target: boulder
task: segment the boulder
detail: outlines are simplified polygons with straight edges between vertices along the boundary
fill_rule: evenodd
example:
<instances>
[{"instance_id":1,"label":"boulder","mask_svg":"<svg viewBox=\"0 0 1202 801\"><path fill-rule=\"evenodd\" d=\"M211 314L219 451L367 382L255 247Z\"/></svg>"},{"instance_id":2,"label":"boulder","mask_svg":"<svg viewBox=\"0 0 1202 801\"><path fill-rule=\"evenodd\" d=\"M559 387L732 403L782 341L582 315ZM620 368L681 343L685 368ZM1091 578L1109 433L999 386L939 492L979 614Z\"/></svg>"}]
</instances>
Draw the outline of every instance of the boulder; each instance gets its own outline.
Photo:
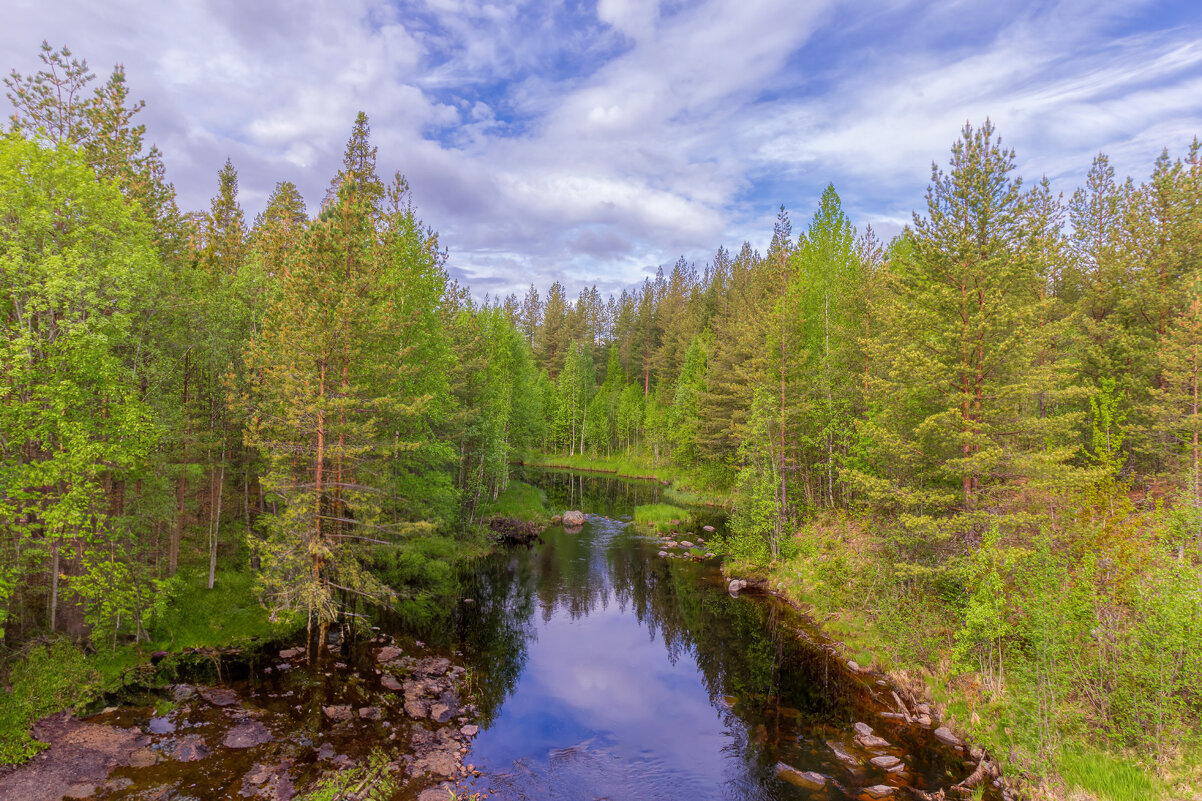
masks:
<instances>
[{"instance_id":1,"label":"boulder","mask_svg":"<svg viewBox=\"0 0 1202 801\"><path fill-rule=\"evenodd\" d=\"M662 550L658 552L658 556L661 558L666 558L669 554L665 551Z\"/></svg>"},{"instance_id":2,"label":"boulder","mask_svg":"<svg viewBox=\"0 0 1202 801\"><path fill-rule=\"evenodd\" d=\"M935 729L934 734L937 739L946 744L958 748L963 746L963 742L944 725Z\"/></svg>"},{"instance_id":3,"label":"boulder","mask_svg":"<svg viewBox=\"0 0 1202 801\"><path fill-rule=\"evenodd\" d=\"M876 786L867 787L862 790L862 794L872 799L879 799L892 797L894 793L894 788L887 785L874 785Z\"/></svg>"},{"instance_id":4,"label":"boulder","mask_svg":"<svg viewBox=\"0 0 1202 801\"><path fill-rule=\"evenodd\" d=\"M227 706L232 705L238 702L238 696L234 691L227 688L204 688L199 690L200 695L207 702L216 706Z\"/></svg>"},{"instance_id":5,"label":"boulder","mask_svg":"<svg viewBox=\"0 0 1202 801\"><path fill-rule=\"evenodd\" d=\"M870 735L857 735L855 740L858 744L867 749L875 749L886 748L890 745L888 741L878 736L869 734Z\"/></svg>"},{"instance_id":6,"label":"boulder","mask_svg":"<svg viewBox=\"0 0 1202 801\"><path fill-rule=\"evenodd\" d=\"M704 525L701 529L708 533L712 533L716 530L713 526L709 525Z\"/></svg>"},{"instance_id":7,"label":"boulder","mask_svg":"<svg viewBox=\"0 0 1202 801\"><path fill-rule=\"evenodd\" d=\"M400 681L390 674L384 674L381 679L381 683L384 688L396 692L400 691L404 688Z\"/></svg>"},{"instance_id":8,"label":"boulder","mask_svg":"<svg viewBox=\"0 0 1202 801\"><path fill-rule=\"evenodd\" d=\"M573 528L583 526L586 521L585 515L581 511L575 510L571 510L564 513L562 520L563 527Z\"/></svg>"},{"instance_id":9,"label":"boulder","mask_svg":"<svg viewBox=\"0 0 1202 801\"><path fill-rule=\"evenodd\" d=\"M278 656L282 659L289 659L303 655L305 653L304 648L290 648L281 650Z\"/></svg>"},{"instance_id":10,"label":"boulder","mask_svg":"<svg viewBox=\"0 0 1202 801\"><path fill-rule=\"evenodd\" d=\"M377 663L384 663L389 662L403 655L402 649L394 646L387 646L379 650L376 656Z\"/></svg>"},{"instance_id":11,"label":"boulder","mask_svg":"<svg viewBox=\"0 0 1202 801\"><path fill-rule=\"evenodd\" d=\"M883 755L881 756L873 757L870 762L873 766L887 770L898 765L901 761L898 757L891 755Z\"/></svg>"},{"instance_id":12,"label":"boulder","mask_svg":"<svg viewBox=\"0 0 1202 801\"><path fill-rule=\"evenodd\" d=\"M690 541L685 540L680 543L681 547L688 548L693 548L694 544Z\"/></svg>"},{"instance_id":13,"label":"boulder","mask_svg":"<svg viewBox=\"0 0 1202 801\"><path fill-rule=\"evenodd\" d=\"M421 660L416 665L415 672L420 675L431 676L441 676L446 674L451 668L451 663L449 659L438 657L429 657Z\"/></svg>"},{"instance_id":14,"label":"boulder","mask_svg":"<svg viewBox=\"0 0 1202 801\"><path fill-rule=\"evenodd\" d=\"M347 705L334 705L321 707L326 717L335 722L342 722L352 719L352 711L351 707L348 703Z\"/></svg>"},{"instance_id":15,"label":"boulder","mask_svg":"<svg viewBox=\"0 0 1202 801\"><path fill-rule=\"evenodd\" d=\"M269 730L261 723L257 721L251 721L237 725L229 730L223 740L222 745L227 748L236 749L249 748L271 742L274 738Z\"/></svg>"},{"instance_id":16,"label":"boulder","mask_svg":"<svg viewBox=\"0 0 1202 801\"><path fill-rule=\"evenodd\" d=\"M739 579L732 579L728 585L728 592L736 595L743 589L747 587L747 582Z\"/></svg>"},{"instance_id":17,"label":"boulder","mask_svg":"<svg viewBox=\"0 0 1202 801\"><path fill-rule=\"evenodd\" d=\"M857 735L864 736L872 735L874 731L872 727L865 723L861 722L856 722L853 727Z\"/></svg>"},{"instance_id":18,"label":"boulder","mask_svg":"<svg viewBox=\"0 0 1202 801\"><path fill-rule=\"evenodd\" d=\"M846 765L854 767L859 765L859 759L841 745L835 742L827 741L827 745L834 755L836 759Z\"/></svg>"},{"instance_id":19,"label":"boulder","mask_svg":"<svg viewBox=\"0 0 1202 801\"><path fill-rule=\"evenodd\" d=\"M473 737L479 732L478 726L471 724L465 725L460 729L461 734L466 737Z\"/></svg>"},{"instance_id":20,"label":"boulder","mask_svg":"<svg viewBox=\"0 0 1202 801\"><path fill-rule=\"evenodd\" d=\"M361 719L370 720L379 720L382 715L380 708L373 706L369 706L358 709L358 714Z\"/></svg>"},{"instance_id":21,"label":"boulder","mask_svg":"<svg viewBox=\"0 0 1202 801\"><path fill-rule=\"evenodd\" d=\"M811 790L820 789L826 785L828 779L823 775L813 771L802 772L782 762L778 762L775 767L776 775L794 785Z\"/></svg>"}]
</instances>

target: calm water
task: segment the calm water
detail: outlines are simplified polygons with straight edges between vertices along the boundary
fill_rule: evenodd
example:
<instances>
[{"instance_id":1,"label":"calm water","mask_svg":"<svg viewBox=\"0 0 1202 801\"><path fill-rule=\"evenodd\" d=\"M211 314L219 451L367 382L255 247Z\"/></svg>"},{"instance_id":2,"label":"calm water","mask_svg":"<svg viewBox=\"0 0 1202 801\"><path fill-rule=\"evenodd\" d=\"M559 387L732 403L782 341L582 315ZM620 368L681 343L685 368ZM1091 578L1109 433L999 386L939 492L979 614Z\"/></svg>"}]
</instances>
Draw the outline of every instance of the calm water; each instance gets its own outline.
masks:
<instances>
[{"instance_id":1,"label":"calm water","mask_svg":"<svg viewBox=\"0 0 1202 801\"><path fill-rule=\"evenodd\" d=\"M801 621L786 607L765 596L730 597L715 566L658 558L659 543L626 523L635 505L659 500L659 484L554 472L531 472L525 479L544 487L551 509L580 508L591 516L579 534L550 527L541 546L512 550L485 561L472 577L457 636L466 655L475 665L484 721L469 758L484 775L473 786L499 799L742 799L855 798L863 786L883 784L941 787L963 778L969 769L929 734L882 719L884 691L870 679L852 676L828 651L800 636ZM872 767L848 769L836 761L830 742L868 759L852 742L854 721L865 721L894 745L887 752L905 760L908 771L900 777ZM839 784L815 794L776 777L777 761L832 777Z\"/></svg>"}]
</instances>

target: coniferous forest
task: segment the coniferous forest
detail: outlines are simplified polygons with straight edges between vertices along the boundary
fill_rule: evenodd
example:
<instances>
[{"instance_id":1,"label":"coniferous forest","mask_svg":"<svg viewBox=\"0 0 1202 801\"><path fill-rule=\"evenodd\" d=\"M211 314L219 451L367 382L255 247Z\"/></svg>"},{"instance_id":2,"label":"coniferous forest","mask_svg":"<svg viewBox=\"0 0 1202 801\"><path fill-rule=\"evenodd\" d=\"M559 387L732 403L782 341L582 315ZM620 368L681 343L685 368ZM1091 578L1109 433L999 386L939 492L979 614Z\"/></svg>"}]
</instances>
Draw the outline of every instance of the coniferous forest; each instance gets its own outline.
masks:
<instances>
[{"instance_id":1,"label":"coniferous forest","mask_svg":"<svg viewBox=\"0 0 1202 801\"><path fill-rule=\"evenodd\" d=\"M241 209L235 163L214 170L209 208L182 210L120 67L99 79L71 52L43 46L43 71L5 80L14 113L0 156L0 640L10 692L0 707L0 759L19 762L37 750L27 734L31 719L137 681L153 649L221 646L240 637L306 629L313 642L383 606L419 627L436 625L456 591L456 569L489 548L480 523L519 488L515 464L559 465L670 479L680 497L728 506L731 531L721 546L734 573L767 577L859 658L928 693L1014 776L1031 782L1098 768L1067 758L1085 747L1109 770L1133 770L1170 789L1197 783L1202 692L1202 416L1202 144L1173 141L1143 176L1122 177L1098 154L1082 187L1064 197L1037 175L1020 176L1003 132L983 118L946 133L951 146L905 230L888 242L853 226L831 185L807 221L780 210L767 252L720 240L704 265L681 260L615 296L556 283L482 301L448 277L446 244L424 222L403 175L380 175L367 116L348 122L343 164L317 199L282 179L255 220Z\"/></svg>"}]
</instances>

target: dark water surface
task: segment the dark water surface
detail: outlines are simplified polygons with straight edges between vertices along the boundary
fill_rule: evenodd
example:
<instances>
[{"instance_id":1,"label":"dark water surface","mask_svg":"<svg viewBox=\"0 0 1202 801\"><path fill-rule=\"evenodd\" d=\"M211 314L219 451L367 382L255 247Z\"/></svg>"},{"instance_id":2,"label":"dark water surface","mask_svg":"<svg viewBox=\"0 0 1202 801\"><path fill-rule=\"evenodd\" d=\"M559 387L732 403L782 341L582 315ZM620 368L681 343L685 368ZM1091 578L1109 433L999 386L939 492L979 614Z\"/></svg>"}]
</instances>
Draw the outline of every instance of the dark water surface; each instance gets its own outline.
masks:
<instances>
[{"instance_id":1,"label":"dark water surface","mask_svg":"<svg viewBox=\"0 0 1202 801\"><path fill-rule=\"evenodd\" d=\"M545 489L552 510L583 509L590 519L578 534L549 527L540 546L512 550L485 561L471 579L457 638L474 671L473 679L481 699L481 729L469 758L483 774L472 787L499 799L741 799L858 798L863 787L882 784L937 788L956 782L969 772L961 756L941 745L928 731L883 718L888 693L873 677L853 675L829 650L804 636L804 622L784 605L765 595L730 596L716 565L659 558L660 540L627 524L635 505L659 501L659 484L549 471L529 473L525 479ZM803 771L815 770L834 780L818 791L792 785L776 775L778 760ZM853 743L855 721L865 721L891 744L870 752ZM867 764L869 757L889 753L905 761L905 772L891 774ZM832 744L859 757L861 765L849 767L837 761ZM722 524L720 516L701 510L706 522Z\"/></svg>"}]
</instances>

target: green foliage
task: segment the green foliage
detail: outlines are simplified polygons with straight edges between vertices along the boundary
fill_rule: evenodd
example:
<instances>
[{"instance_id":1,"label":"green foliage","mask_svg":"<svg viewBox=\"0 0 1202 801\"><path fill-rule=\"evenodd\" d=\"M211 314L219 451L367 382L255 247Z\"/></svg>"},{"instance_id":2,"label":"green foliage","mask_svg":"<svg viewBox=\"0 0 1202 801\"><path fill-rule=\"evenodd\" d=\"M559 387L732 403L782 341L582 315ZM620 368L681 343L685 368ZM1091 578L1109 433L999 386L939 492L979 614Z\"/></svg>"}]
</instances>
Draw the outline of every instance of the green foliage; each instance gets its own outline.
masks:
<instances>
[{"instance_id":1,"label":"green foliage","mask_svg":"<svg viewBox=\"0 0 1202 801\"><path fill-rule=\"evenodd\" d=\"M36 719L65 708L79 713L93 700L100 688L100 676L77 647L64 639L55 639L43 644L35 644L10 664L8 679L11 691L0 691L0 764L23 763L45 747L30 737L30 727Z\"/></svg>"},{"instance_id":2,"label":"green foliage","mask_svg":"<svg viewBox=\"0 0 1202 801\"><path fill-rule=\"evenodd\" d=\"M352 797L358 801L389 801L394 795L398 788L387 754L381 749L372 750L367 765L341 770L323 775L314 788L297 797L299 801L338 801Z\"/></svg>"}]
</instances>

